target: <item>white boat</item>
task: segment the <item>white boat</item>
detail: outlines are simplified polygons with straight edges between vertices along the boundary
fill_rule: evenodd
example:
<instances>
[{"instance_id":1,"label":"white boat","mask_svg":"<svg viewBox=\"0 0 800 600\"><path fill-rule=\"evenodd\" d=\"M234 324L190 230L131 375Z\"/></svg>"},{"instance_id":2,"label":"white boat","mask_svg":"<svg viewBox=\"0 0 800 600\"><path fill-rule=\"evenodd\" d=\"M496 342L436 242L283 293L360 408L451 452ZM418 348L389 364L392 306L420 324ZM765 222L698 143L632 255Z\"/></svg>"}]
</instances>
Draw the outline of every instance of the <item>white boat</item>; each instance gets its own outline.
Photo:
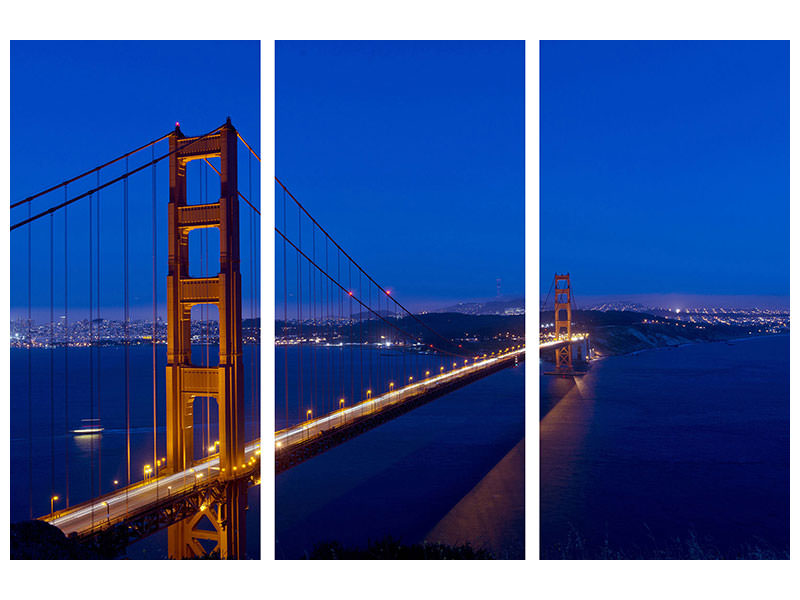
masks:
<instances>
[{"instance_id":1,"label":"white boat","mask_svg":"<svg viewBox=\"0 0 800 600\"><path fill-rule=\"evenodd\" d=\"M78 428L70 431L75 435L89 435L101 433L104 429L100 424L100 419L81 419L82 425Z\"/></svg>"}]
</instances>

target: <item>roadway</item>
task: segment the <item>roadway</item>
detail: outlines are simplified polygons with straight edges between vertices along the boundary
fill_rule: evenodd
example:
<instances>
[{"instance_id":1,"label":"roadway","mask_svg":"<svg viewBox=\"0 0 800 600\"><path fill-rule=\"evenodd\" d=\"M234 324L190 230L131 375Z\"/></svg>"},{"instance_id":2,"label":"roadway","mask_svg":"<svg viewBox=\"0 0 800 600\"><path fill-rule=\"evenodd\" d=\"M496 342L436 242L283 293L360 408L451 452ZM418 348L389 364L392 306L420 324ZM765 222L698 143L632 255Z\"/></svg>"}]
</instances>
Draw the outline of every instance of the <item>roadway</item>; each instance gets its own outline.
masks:
<instances>
[{"instance_id":1,"label":"roadway","mask_svg":"<svg viewBox=\"0 0 800 600\"><path fill-rule=\"evenodd\" d=\"M219 457L216 453L193 467L174 474L155 477L116 490L112 493L103 496L55 513L41 519L59 528L66 535L75 532L80 533L88 532L120 518L146 508L151 504L172 494L177 494L190 489L198 482L216 479L219 474ZM257 458L260 453L260 441L256 440L245 446L245 457L247 461Z\"/></svg>"},{"instance_id":2,"label":"roadway","mask_svg":"<svg viewBox=\"0 0 800 600\"><path fill-rule=\"evenodd\" d=\"M275 445L276 453L302 442L331 429L345 425L353 420L379 411L402 402L422 393L495 365L525 352L525 347L496 356L477 361L471 364L432 376L417 382L361 402L349 408L344 407L317 419L312 419L275 433Z\"/></svg>"}]
</instances>

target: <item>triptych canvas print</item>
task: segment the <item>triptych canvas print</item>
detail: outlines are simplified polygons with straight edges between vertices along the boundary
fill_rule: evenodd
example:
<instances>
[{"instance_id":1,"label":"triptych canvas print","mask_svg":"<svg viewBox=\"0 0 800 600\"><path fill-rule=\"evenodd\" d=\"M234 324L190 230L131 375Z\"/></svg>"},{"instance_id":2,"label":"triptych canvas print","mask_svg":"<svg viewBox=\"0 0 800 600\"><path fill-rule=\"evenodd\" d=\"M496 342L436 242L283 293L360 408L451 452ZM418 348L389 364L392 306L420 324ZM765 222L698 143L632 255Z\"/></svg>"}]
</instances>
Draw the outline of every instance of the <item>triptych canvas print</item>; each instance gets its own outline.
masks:
<instances>
[{"instance_id":1,"label":"triptych canvas print","mask_svg":"<svg viewBox=\"0 0 800 600\"><path fill-rule=\"evenodd\" d=\"M10 45L9 358L7 379L9 550L11 559L411 559L560 560L631 559L789 559L789 41L264 41L12 41ZM271 45L270 96L262 95L263 45Z\"/></svg>"}]
</instances>

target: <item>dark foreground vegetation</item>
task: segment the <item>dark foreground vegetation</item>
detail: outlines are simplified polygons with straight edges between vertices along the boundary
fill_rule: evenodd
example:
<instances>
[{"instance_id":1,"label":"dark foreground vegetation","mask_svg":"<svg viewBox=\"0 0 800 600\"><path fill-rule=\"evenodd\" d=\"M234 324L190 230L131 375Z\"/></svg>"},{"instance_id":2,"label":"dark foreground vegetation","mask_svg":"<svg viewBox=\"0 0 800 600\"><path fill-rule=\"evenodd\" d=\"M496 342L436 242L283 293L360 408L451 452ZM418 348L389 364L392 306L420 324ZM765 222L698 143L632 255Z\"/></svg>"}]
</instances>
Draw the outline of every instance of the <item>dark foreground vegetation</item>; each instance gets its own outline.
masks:
<instances>
[{"instance_id":1,"label":"dark foreground vegetation","mask_svg":"<svg viewBox=\"0 0 800 600\"><path fill-rule=\"evenodd\" d=\"M540 559L591 560L750 560L789 560L789 549L776 549L763 540L756 539L733 548L722 549L713 539L699 536L695 531L689 531L685 536L659 540L652 535L647 542L623 548L610 541L608 536L600 543L590 543L575 530L571 530L563 542L547 547L541 547Z\"/></svg>"},{"instance_id":2,"label":"dark foreground vegetation","mask_svg":"<svg viewBox=\"0 0 800 600\"><path fill-rule=\"evenodd\" d=\"M450 546L445 544L424 542L419 544L405 545L388 535L384 540L369 543L366 549L356 548L345 548L338 542L324 542L317 544L307 558L320 560L484 560L494 558L490 552L482 549L474 549L468 544L457 546Z\"/></svg>"}]
</instances>

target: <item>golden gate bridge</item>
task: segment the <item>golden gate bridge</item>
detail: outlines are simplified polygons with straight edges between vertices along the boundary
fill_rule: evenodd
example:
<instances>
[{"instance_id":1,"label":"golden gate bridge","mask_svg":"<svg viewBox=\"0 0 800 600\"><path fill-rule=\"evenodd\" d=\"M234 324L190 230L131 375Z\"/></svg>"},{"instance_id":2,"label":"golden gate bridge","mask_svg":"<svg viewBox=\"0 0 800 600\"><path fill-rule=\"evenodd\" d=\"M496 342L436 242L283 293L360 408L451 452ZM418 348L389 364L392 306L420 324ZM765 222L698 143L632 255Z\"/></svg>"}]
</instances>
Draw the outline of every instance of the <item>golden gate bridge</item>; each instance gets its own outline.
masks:
<instances>
[{"instance_id":1,"label":"golden gate bridge","mask_svg":"<svg viewBox=\"0 0 800 600\"><path fill-rule=\"evenodd\" d=\"M19 345L26 351L27 375L11 392L16 406L25 405L25 414L15 410L14 420L26 420L28 511L31 519L45 503L33 493L35 480L49 469L49 512L40 518L108 556L120 552L129 544L166 527L169 558L186 558L216 553L223 558L245 557L247 488L260 482L260 445L258 439L258 243L260 211L253 202L253 164L261 159L228 119L223 125L197 137L185 137L177 123L174 130L92 169L11 205L12 216L25 206L28 212L11 226L12 235L26 235L27 317ZM158 316L159 212L157 166L168 162L169 194L166 215L167 253L166 328ZM141 271L142 237L150 234L151 321L149 327L131 318L131 294L141 297L146 291L132 286L132 270ZM244 230L249 249L244 261L249 278L249 341L256 343L244 365L240 230ZM152 385L152 438L142 435L142 421L131 420L143 400L141 381L149 375ZM123 465L109 465L110 440L104 444L102 432L113 433L98 417L113 414L121 421L117 431L125 436L123 448L114 448ZM49 301L49 324L34 328L34 277L50 272L48 281L35 281ZM49 459L34 461L34 439L45 437L34 433L34 423L49 426ZM44 394L33 374L34 350L46 353L49 373ZM150 374L131 365L131 347L151 346ZM69 456L73 435L87 436L88 465ZM115 345L124 348L118 382L100 376L112 367ZM76 405L88 414L89 430L71 429ZM158 344L166 343L166 364L159 368ZM49 418L39 418L42 397L49 400ZM239 189L240 170L246 172L248 197ZM47 262L34 260L33 251L46 247ZM209 174L219 180L219 193L210 191ZM76 281L86 287L76 308ZM63 438L63 457L56 458L56 439ZM237 157L240 143L248 151L246 163ZM156 147L166 142L169 150L156 157ZM56 418L56 390L64 412ZM122 307L108 307L108 299L121 300ZM63 189L64 201L52 200L54 194ZM56 292L56 271L64 287ZM211 263L218 248L218 269ZM56 217L64 229L56 234ZM211 310L219 317L213 328ZM64 311L57 323L55 309ZM151 215L144 199L149 195ZM247 214L239 215L240 202ZM132 236L136 251L131 255Z\"/></svg>"},{"instance_id":2,"label":"golden gate bridge","mask_svg":"<svg viewBox=\"0 0 800 600\"><path fill-rule=\"evenodd\" d=\"M277 474L403 413L490 374L525 360L524 339L507 339L472 344L439 331L440 324L435 315L413 313L360 265L311 214L281 180L276 177L276 380L278 391L276 395L275 469Z\"/></svg>"},{"instance_id":3,"label":"golden gate bridge","mask_svg":"<svg viewBox=\"0 0 800 600\"><path fill-rule=\"evenodd\" d=\"M242 307L239 206L245 206L249 216L251 320L256 317L258 208L254 205L250 158L261 159L229 121L201 137L185 137L177 125L174 131L83 174L12 205L12 209L27 205L29 214L12 225L11 231L28 231L28 329L22 337L28 356L27 382L29 505L33 517L33 458L31 352L38 342L31 329L32 228L49 220L50 332L44 346L50 354L50 512L39 518L92 545L114 551L167 527L169 558L187 558L217 552L223 558L244 558L246 534L245 519L247 486L260 483L260 436L245 434L245 389L248 373L243 364ZM276 419L283 424L274 434L275 472L280 472L433 399L525 359L524 338L475 345L440 332L433 316L414 314L355 261L276 177L276 351L283 354L283 372L275 375L283 394L276 394ZM100 343L94 327L101 313L100 261L106 249L101 244L100 191L119 183L123 184L122 287L124 300L121 341L124 351L125 476L110 489L102 477L101 439L90 437L90 484L87 497L70 504L69 493L70 347L68 275L68 207L82 200L88 204L88 371L89 419L100 413ZM146 340L152 346L152 435L149 460L136 476L131 418L131 382L130 349L131 345L129 225L129 179L151 169L152 330ZM169 162L167 313L166 332L159 331L157 299L157 163ZM64 325L61 343L55 338L54 216L64 217ZM59 473L55 458L54 359L60 345L64 355L64 469ZM208 307L218 310L218 365L211 365L209 327L197 329L192 308L201 308L201 323L208 323ZM249 375L251 424L257 423L258 368L252 352ZM239 190L237 149L240 142L248 151L248 196ZM65 200L32 214L32 201L63 188ZM219 270L209 269L207 231L218 230ZM204 166L196 181L206 201L191 202L189 164ZM156 345L161 341L167 345L164 384L160 389ZM93 173L97 184L70 198L67 189ZM57 509L56 475L65 477L66 506ZM208 202L208 173L218 176L221 194ZM149 147L152 160L130 169L128 159ZM101 174L124 159L124 173L101 183ZM165 389L165 418L159 421L158 390ZM190 238L199 229L200 253L190 251ZM154 146L167 139L170 150L156 158ZM190 269L198 256L202 269Z\"/></svg>"}]
</instances>

